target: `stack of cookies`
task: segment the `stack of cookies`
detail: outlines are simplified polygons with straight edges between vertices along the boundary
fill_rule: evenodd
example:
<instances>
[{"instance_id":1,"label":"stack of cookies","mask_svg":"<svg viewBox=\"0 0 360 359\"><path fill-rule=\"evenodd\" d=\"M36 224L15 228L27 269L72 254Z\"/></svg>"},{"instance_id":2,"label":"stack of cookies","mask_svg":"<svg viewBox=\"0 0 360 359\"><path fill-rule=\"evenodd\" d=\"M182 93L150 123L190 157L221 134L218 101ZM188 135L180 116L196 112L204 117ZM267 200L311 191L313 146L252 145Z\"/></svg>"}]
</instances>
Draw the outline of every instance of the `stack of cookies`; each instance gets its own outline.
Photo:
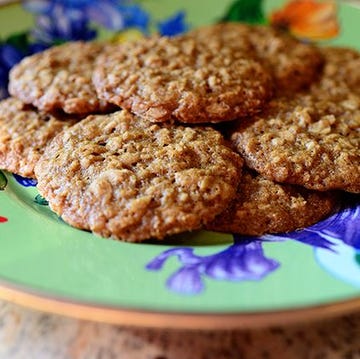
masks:
<instances>
[{"instance_id":1,"label":"stack of cookies","mask_svg":"<svg viewBox=\"0 0 360 359\"><path fill-rule=\"evenodd\" d=\"M70 225L93 232L101 236L134 242L150 239L160 239L173 234L200 229L252 235L292 231L311 225L333 212L341 192L360 193L360 53L354 50L339 48L319 48L299 41L273 28L231 23L200 28L183 35L171 38L155 36L119 45L75 42L62 45L24 59L11 71L9 89L12 97L0 102L0 168L28 177L36 178L40 194L48 200L50 207Z\"/></svg>"}]
</instances>

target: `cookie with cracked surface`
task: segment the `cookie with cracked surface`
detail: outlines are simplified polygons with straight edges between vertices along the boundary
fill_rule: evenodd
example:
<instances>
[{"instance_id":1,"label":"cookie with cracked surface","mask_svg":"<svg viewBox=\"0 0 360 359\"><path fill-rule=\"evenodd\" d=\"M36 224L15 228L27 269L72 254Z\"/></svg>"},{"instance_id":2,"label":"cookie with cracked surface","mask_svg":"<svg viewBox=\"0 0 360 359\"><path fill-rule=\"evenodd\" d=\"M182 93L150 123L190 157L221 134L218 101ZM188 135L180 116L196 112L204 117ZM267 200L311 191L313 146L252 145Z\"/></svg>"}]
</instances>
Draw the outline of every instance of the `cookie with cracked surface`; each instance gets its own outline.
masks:
<instances>
[{"instance_id":1,"label":"cookie with cracked surface","mask_svg":"<svg viewBox=\"0 0 360 359\"><path fill-rule=\"evenodd\" d=\"M299 90L308 86L316 79L323 63L323 58L319 49L312 45L303 43L293 37L289 34L268 26L252 25L236 23L222 23L214 25L198 28L189 33L188 36L193 37L202 42L218 42L224 47L236 48L244 38L248 40L253 48L253 54L269 71L272 75L275 81L274 87L278 90L287 92L290 91Z\"/></svg>"},{"instance_id":2,"label":"cookie with cracked surface","mask_svg":"<svg viewBox=\"0 0 360 359\"><path fill-rule=\"evenodd\" d=\"M74 124L76 120L65 119L62 117L38 112L35 108L24 104L18 100L13 98L9 98L0 102L0 168L21 175L21 176L35 178L34 171L34 167L42 154L46 145L53 137L64 129Z\"/></svg>"},{"instance_id":3,"label":"cookie with cracked surface","mask_svg":"<svg viewBox=\"0 0 360 359\"><path fill-rule=\"evenodd\" d=\"M216 231L246 235L258 236L267 233L274 233L289 232L295 230L304 228L317 222L331 213L334 209L337 203L337 196L332 192L323 192L311 191L299 186L275 183L259 175L252 171L246 169L241 179L236 197L225 211L216 217L214 221L207 225L207 229Z\"/></svg>"},{"instance_id":4,"label":"cookie with cracked surface","mask_svg":"<svg viewBox=\"0 0 360 359\"><path fill-rule=\"evenodd\" d=\"M243 161L240 156L228 148L220 133L209 127L186 127L167 124L153 124L124 110L108 115L90 116L62 133L53 140L37 165L35 171L38 181L39 192L48 200L51 208L70 224L76 227L90 230L101 236L136 242L151 238L161 239L168 235L200 228L205 223L210 221L223 210L235 195Z\"/></svg>"},{"instance_id":5,"label":"cookie with cracked surface","mask_svg":"<svg viewBox=\"0 0 360 359\"><path fill-rule=\"evenodd\" d=\"M266 177L275 181L301 185L307 188L322 191L336 189L360 193L360 97L350 91L341 91L335 96L328 94L325 99L325 91L319 96L317 92L298 94L291 98L278 98L271 101L267 109L259 116L243 121L233 130L231 138L234 145L243 156L248 166L254 169Z\"/></svg>"},{"instance_id":6,"label":"cookie with cracked surface","mask_svg":"<svg viewBox=\"0 0 360 359\"><path fill-rule=\"evenodd\" d=\"M202 123L227 121L258 112L271 94L271 83L269 74L264 70L262 66L248 55L250 48L247 41L243 40L237 48L214 46L210 43L201 43L187 36L172 37L154 37L120 45L114 46L112 51L107 51L98 60L93 79L99 97L106 101L113 103L122 107L153 122L162 122L176 120L186 123Z\"/></svg>"},{"instance_id":7,"label":"cookie with cracked surface","mask_svg":"<svg viewBox=\"0 0 360 359\"><path fill-rule=\"evenodd\" d=\"M53 47L42 52L25 58L10 71L9 91L13 96L18 98L25 103L33 105L39 109L47 112L61 109L65 112L71 114L86 114L106 111L110 108L109 104L102 100L98 99L95 89L92 83L92 76L94 61L103 50L105 45L99 43L72 42Z\"/></svg>"}]
</instances>

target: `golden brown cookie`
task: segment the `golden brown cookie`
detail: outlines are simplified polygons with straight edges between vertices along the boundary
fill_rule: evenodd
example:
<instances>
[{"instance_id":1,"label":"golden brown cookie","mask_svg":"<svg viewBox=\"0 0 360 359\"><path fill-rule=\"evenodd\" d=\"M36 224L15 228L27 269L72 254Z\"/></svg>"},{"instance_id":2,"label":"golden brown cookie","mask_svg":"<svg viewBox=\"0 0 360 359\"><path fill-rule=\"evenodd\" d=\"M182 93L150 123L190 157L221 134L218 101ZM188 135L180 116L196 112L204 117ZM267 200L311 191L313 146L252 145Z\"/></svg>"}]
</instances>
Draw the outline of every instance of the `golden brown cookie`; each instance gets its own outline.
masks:
<instances>
[{"instance_id":1,"label":"golden brown cookie","mask_svg":"<svg viewBox=\"0 0 360 359\"><path fill-rule=\"evenodd\" d=\"M64 129L74 124L76 120L63 119L64 117L41 113L32 107L25 105L17 99L9 98L0 102L0 168L20 175L26 177L35 178L34 171L34 167L43 152L46 145L53 137Z\"/></svg>"},{"instance_id":2,"label":"golden brown cookie","mask_svg":"<svg viewBox=\"0 0 360 359\"><path fill-rule=\"evenodd\" d=\"M353 49L341 47L321 47L320 49L325 61L325 65L323 71L323 76L322 85L325 91L329 92L338 90L339 87L345 85L353 92L360 96L360 52ZM324 82L326 78L328 87L324 88L325 83Z\"/></svg>"},{"instance_id":3,"label":"golden brown cookie","mask_svg":"<svg viewBox=\"0 0 360 359\"><path fill-rule=\"evenodd\" d=\"M228 208L222 213L216 217L214 221L207 225L207 229L216 231L257 236L267 233L276 233L287 232L306 227L312 225L326 216L336 207L336 195L332 192L321 192L311 191L298 186L275 183L249 170L245 170L238 188L237 196Z\"/></svg>"},{"instance_id":4,"label":"golden brown cookie","mask_svg":"<svg viewBox=\"0 0 360 359\"><path fill-rule=\"evenodd\" d=\"M258 112L271 93L270 77L260 64L249 57L248 52L250 48L248 42L240 40L241 44L235 49L228 47L219 47L197 41L187 36L172 37L154 37L109 48L103 56L99 57L93 79L100 98L120 106L153 122L162 122L176 119L181 122L192 123L223 122Z\"/></svg>"},{"instance_id":5,"label":"golden brown cookie","mask_svg":"<svg viewBox=\"0 0 360 359\"><path fill-rule=\"evenodd\" d=\"M304 88L311 84L317 77L323 63L323 59L320 51L314 46L303 43L286 33L268 26L251 25L238 23L223 23L221 24L198 28L188 34L189 37L193 37L202 42L209 43L219 43L224 47L229 47L236 49L239 44L242 48L242 42L244 38L251 44L253 51L249 51L249 55L253 54L268 70L273 75L274 81L274 87L278 90L285 92L297 90Z\"/></svg>"},{"instance_id":6,"label":"golden brown cookie","mask_svg":"<svg viewBox=\"0 0 360 359\"><path fill-rule=\"evenodd\" d=\"M152 238L160 239L171 234L193 230L212 220L219 213L224 210L235 194L243 160L227 146L220 133L210 127L189 127L153 124L124 110L113 114L90 116L55 138L47 148L35 169L39 191L49 202L50 207L67 222L76 227L90 230L99 235L134 242Z\"/></svg>"},{"instance_id":7,"label":"golden brown cookie","mask_svg":"<svg viewBox=\"0 0 360 359\"><path fill-rule=\"evenodd\" d=\"M104 45L97 43L72 42L57 46L36 54L25 58L10 71L9 91L13 96L18 98L28 104L32 104L43 111L52 111L60 109L69 114L86 114L106 111L109 107L108 103L98 99L95 89L92 83L92 73L95 60L104 48Z\"/></svg>"},{"instance_id":8,"label":"golden brown cookie","mask_svg":"<svg viewBox=\"0 0 360 359\"><path fill-rule=\"evenodd\" d=\"M283 97L272 100L266 110L260 115L242 122L233 130L232 137L233 144L243 156L248 166L254 169L266 177L275 181L302 185L307 188L324 191L334 189L340 189L351 192L360 193L360 97L342 85L335 90L326 92L327 84L321 81L317 85L312 87L309 93L296 94L292 97Z\"/></svg>"}]
</instances>

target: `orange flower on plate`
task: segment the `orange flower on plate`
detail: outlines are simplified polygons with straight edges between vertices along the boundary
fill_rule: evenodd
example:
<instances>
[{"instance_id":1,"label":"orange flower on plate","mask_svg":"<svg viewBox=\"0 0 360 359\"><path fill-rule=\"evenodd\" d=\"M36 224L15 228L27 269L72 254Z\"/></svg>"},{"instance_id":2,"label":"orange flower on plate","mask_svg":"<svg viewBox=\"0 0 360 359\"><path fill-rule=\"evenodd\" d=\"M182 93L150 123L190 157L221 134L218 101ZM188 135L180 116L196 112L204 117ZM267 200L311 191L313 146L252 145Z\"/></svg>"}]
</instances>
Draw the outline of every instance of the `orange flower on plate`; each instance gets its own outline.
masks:
<instances>
[{"instance_id":1,"label":"orange flower on plate","mask_svg":"<svg viewBox=\"0 0 360 359\"><path fill-rule=\"evenodd\" d=\"M286 29L294 35L299 38L315 40L320 40L329 39L335 37L339 34L339 25L337 17L337 9L335 1L296 0L292 0L281 9L272 13L270 17L270 23L274 26Z\"/></svg>"}]
</instances>

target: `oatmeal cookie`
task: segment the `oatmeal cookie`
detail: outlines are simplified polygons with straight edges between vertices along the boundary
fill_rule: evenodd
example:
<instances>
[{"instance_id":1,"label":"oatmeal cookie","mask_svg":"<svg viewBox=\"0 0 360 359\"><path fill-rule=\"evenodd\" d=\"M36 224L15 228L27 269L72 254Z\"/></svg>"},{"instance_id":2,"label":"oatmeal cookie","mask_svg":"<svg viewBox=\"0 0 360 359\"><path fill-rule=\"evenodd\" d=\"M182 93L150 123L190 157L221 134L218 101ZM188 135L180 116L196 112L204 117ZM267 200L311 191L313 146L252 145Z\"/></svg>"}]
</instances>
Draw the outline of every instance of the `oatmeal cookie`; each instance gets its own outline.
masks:
<instances>
[{"instance_id":1,"label":"oatmeal cookie","mask_svg":"<svg viewBox=\"0 0 360 359\"><path fill-rule=\"evenodd\" d=\"M287 232L306 227L315 223L331 213L337 204L336 195L332 192L323 192L311 191L299 186L275 183L249 170L245 170L239 186L236 198L226 210L216 217L214 221L207 225L207 229L216 231L256 236L262 235L266 233L274 233Z\"/></svg>"},{"instance_id":2,"label":"oatmeal cookie","mask_svg":"<svg viewBox=\"0 0 360 359\"><path fill-rule=\"evenodd\" d=\"M291 98L287 97L278 98L271 101L268 107L261 115L240 123L233 131L231 138L239 153L243 155L248 166L256 170L264 176L275 181L302 185L307 188L322 191L336 189L360 193L360 97L349 91L342 91L333 96L329 93L326 97L324 92L319 96L317 92L298 94Z\"/></svg>"},{"instance_id":3,"label":"oatmeal cookie","mask_svg":"<svg viewBox=\"0 0 360 359\"><path fill-rule=\"evenodd\" d=\"M13 96L18 98L28 104L32 104L43 111L52 111L60 109L69 114L86 114L105 111L109 108L109 104L102 100L98 99L95 89L92 83L92 73L95 59L102 52L104 45L97 43L72 42L60 46L56 46L37 54L25 58L10 71L9 91Z\"/></svg>"},{"instance_id":4,"label":"oatmeal cookie","mask_svg":"<svg viewBox=\"0 0 360 359\"><path fill-rule=\"evenodd\" d=\"M207 43L210 42L218 42L224 47L229 47L236 49L246 39L252 46L253 50L248 52L249 55L254 55L268 70L272 75L274 79L274 87L278 90L284 92L299 90L308 86L316 79L323 63L323 58L320 51L314 46L300 42L289 34L268 26L251 25L238 23L222 23L220 24L198 28L189 33L188 36L195 38L199 41Z\"/></svg>"},{"instance_id":5,"label":"oatmeal cookie","mask_svg":"<svg viewBox=\"0 0 360 359\"><path fill-rule=\"evenodd\" d=\"M360 97L360 52L353 49L338 47L321 47L320 49L325 60L325 65L323 69L323 74L319 84L315 83L313 91L315 93L319 96L323 95L325 98L329 93L333 96L344 96L343 93L351 91Z\"/></svg>"},{"instance_id":6,"label":"oatmeal cookie","mask_svg":"<svg viewBox=\"0 0 360 359\"><path fill-rule=\"evenodd\" d=\"M247 52L250 48L245 40L235 49L228 47L221 47L199 42L187 36L172 37L153 37L112 47L112 51L107 51L98 60L93 79L99 97L106 101L113 103L122 107L153 122L163 122L176 119L181 122L190 123L199 123L227 121L258 112L271 93L271 85L270 76L259 63L250 58Z\"/></svg>"},{"instance_id":7,"label":"oatmeal cookie","mask_svg":"<svg viewBox=\"0 0 360 359\"><path fill-rule=\"evenodd\" d=\"M151 238L160 239L167 235L196 229L213 219L219 213L224 210L235 194L241 171L242 159L226 145L220 133L209 127L192 127L174 126L170 124L153 124L142 118L138 118L124 110L108 115L91 116L67 130L53 140L37 165L35 171L38 181L38 190L49 202L51 208L70 224L76 227L90 230L101 236L136 242Z\"/></svg>"},{"instance_id":8,"label":"oatmeal cookie","mask_svg":"<svg viewBox=\"0 0 360 359\"><path fill-rule=\"evenodd\" d=\"M325 46L320 48L321 51L325 60L324 73L323 78L330 79L337 84L345 84L353 92L360 96L360 52L353 49L342 47L337 47Z\"/></svg>"},{"instance_id":9,"label":"oatmeal cookie","mask_svg":"<svg viewBox=\"0 0 360 359\"><path fill-rule=\"evenodd\" d=\"M74 124L76 120L65 119L62 117L38 112L38 111L30 106L24 104L18 100L13 98L9 98L0 102L0 168L20 175L26 177L34 178L34 167L43 152L46 145L53 137L64 129Z\"/></svg>"}]
</instances>

